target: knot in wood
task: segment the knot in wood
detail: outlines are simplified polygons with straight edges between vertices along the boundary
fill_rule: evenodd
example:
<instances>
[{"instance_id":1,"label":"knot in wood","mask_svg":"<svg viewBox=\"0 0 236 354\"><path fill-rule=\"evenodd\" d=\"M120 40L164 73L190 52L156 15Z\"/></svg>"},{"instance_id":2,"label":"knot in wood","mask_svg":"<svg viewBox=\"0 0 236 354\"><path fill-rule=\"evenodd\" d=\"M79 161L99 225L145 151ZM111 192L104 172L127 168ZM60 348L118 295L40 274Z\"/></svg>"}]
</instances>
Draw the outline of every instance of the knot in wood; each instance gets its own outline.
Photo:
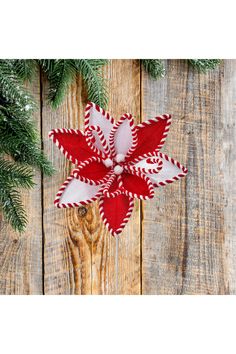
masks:
<instances>
[{"instance_id":1,"label":"knot in wood","mask_svg":"<svg viewBox=\"0 0 236 354\"><path fill-rule=\"evenodd\" d=\"M84 217L87 213L87 209L83 206L78 208L78 213L80 217Z\"/></svg>"}]
</instances>

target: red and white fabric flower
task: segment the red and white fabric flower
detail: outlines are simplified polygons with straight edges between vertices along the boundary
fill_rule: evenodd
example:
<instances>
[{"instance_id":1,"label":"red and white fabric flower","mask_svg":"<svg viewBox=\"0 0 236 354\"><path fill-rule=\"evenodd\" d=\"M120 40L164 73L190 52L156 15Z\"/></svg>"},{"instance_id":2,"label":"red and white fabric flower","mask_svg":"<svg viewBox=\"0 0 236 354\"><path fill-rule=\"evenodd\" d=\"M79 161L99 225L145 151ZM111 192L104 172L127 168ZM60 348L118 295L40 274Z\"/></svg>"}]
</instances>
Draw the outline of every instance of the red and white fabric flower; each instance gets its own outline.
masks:
<instances>
[{"instance_id":1,"label":"red and white fabric flower","mask_svg":"<svg viewBox=\"0 0 236 354\"><path fill-rule=\"evenodd\" d=\"M134 204L134 197L142 200L154 198L154 187L159 187L175 181L187 174L187 169L178 162L159 151L164 144L171 122L171 115L162 115L135 126L132 114L124 114L117 123L110 115L101 108L93 103L88 103L85 112L85 131L70 129L55 129L50 132L49 136L57 146L76 167L58 191L54 202L57 207L62 208L78 207L92 202L98 199L100 200L99 208L101 216L110 233L115 236L122 232L131 215Z\"/></svg>"}]
</instances>

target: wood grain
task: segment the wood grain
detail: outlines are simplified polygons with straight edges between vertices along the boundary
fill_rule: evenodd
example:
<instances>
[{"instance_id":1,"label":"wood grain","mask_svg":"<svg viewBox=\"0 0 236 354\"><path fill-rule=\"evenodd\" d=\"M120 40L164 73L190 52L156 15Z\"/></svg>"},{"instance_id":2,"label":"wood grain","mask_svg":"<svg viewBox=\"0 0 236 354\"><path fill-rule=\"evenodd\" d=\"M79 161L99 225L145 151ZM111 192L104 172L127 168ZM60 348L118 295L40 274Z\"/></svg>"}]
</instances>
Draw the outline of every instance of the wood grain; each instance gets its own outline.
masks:
<instances>
[{"instance_id":1,"label":"wood grain","mask_svg":"<svg viewBox=\"0 0 236 354\"><path fill-rule=\"evenodd\" d=\"M42 119L42 124L44 147L45 152L53 163L56 172L53 177L44 178L43 183L43 217L44 239L44 288L45 294L91 294L91 260L90 233L95 227L93 223L93 215L89 207L87 215L82 217L78 209L56 209L53 203L56 194L60 186L70 173L72 166L64 156L48 138L48 133L51 129L63 127L70 128L83 128L83 107L81 87L82 87L80 78L71 88L64 102L59 109L53 111L49 106L47 102L47 97L48 85L44 76L43 81L43 94Z\"/></svg>"},{"instance_id":2,"label":"wood grain","mask_svg":"<svg viewBox=\"0 0 236 354\"><path fill-rule=\"evenodd\" d=\"M223 184L227 182L223 180L222 157L222 126L225 118L221 111L223 71L222 67L206 74L200 74L188 67L186 61L170 61L167 64L168 75L166 79L154 82L144 75L143 82L143 113L148 118L159 113L167 112L173 114L173 123L164 150L168 154L172 156L188 167L189 171L188 177L157 191L155 200L145 203L143 210L143 288L143 293L148 294L224 294L228 293L226 257L225 251L224 200Z\"/></svg>"},{"instance_id":3,"label":"wood grain","mask_svg":"<svg viewBox=\"0 0 236 354\"><path fill-rule=\"evenodd\" d=\"M220 149L221 153L221 167L220 171L223 185L224 197L222 208L224 212L224 228L225 250L225 266L227 270L227 277L226 279L227 293L236 295L236 241L235 237L236 231L236 183L235 185L236 177L236 104L235 106L236 98L236 60L224 60L224 73L221 94L221 129L218 133L218 138L221 145Z\"/></svg>"},{"instance_id":4,"label":"wood grain","mask_svg":"<svg viewBox=\"0 0 236 354\"><path fill-rule=\"evenodd\" d=\"M4 294L8 295L13 294L42 294L43 290L42 254L42 237L41 192L41 173L36 171L34 181L37 185L31 191L21 191L22 199L28 215L28 225L25 233L20 235L12 230L10 226L3 221L1 215L0 224L0 294ZM34 97L39 108L40 106L40 77L38 71L32 84L28 84L28 88ZM39 131L41 124L40 109L33 115Z\"/></svg>"}]
</instances>

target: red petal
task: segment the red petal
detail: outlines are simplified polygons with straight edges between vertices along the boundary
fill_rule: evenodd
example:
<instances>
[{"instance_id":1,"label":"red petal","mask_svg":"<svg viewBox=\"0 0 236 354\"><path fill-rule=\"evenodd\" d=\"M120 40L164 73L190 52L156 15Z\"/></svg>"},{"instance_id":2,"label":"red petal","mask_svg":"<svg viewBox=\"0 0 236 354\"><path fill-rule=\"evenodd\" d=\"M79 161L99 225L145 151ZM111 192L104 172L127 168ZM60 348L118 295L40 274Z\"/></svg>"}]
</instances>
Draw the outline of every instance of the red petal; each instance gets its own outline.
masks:
<instances>
[{"instance_id":1,"label":"red petal","mask_svg":"<svg viewBox=\"0 0 236 354\"><path fill-rule=\"evenodd\" d=\"M90 184L96 185L104 183L109 177L109 172L112 170L108 168L103 164L101 159L96 157L93 157L83 162L78 168L73 171L74 178L78 178L83 181Z\"/></svg>"},{"instance_id":2,"label":"red petal","mask_svg":"<svg viewBox=\"0 0 236 354\"><path fill-rule=\"evenodd\" d=\"M128 196L133 197L140 199L151 199L154 195L154 189L150 179L143 174L139 172L135 172L135 174L131 173L122 173L122 186Z\"/></svg>"},{"instance_id":3,"label":"red petal","mask_svg":"<svg viewBox=\"0 0 236 354\"><path fill-rule=\"evenodd\" d=\"M100 198L99 210L102 218L106 226L112 235L115 236L122 232L122 231L129 219L131 215L133 209L134 203L133 199L123 194L121 194L113 198L108 198L104 196Z\"/></svg>"},{"instance_id":4,"label":"red petal","mask_svg":"<svg viewBox=\"0 0 236 354\"><path fill-rule=\"evenodd\" d=\"M166 138L168 133L171 122L171 115L163 115L149 120L142 123L137 126L137 133L138 145L132 155L126 159L126 161L135 162L139 161L145 157L151 156L155 151L159 151L164 144Z\"/></svg>"},{"instance_id":5,"label":"red petal","mask_svg":"<svg viewBox=\"0 0 236 354\"><path fill-rule=\"evenodd\" d=\"M86 139L82 132L80 130L68 129L56 129L49 132L49 137L53 139L53 141L63 153L67 158L75 164L79 164L82 161L84 161L95 155L96 155L87 144Z\"/></svg>"}]
</instances>

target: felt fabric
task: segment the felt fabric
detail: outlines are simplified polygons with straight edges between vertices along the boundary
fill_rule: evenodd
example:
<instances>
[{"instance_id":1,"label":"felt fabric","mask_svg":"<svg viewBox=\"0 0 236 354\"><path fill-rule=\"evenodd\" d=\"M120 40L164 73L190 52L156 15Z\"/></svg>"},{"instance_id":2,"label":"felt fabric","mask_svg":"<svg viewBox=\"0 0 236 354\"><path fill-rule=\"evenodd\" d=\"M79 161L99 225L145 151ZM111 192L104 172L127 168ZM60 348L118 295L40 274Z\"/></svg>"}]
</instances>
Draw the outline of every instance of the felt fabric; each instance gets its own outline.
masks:
<instances>
[{"instance_id":1,"label":"felt fabric","mask_svg":"<svg viewBox=\"0 0 236 354\"><path fill-rule=\"evenodd\" d=\"M160 149L162 145L162 139L166 138L170 123L170 116L166 115L161 118L152 119L143 123L137 127L137 131L138 145L135 151L130 156L127 161L133 161L136 159L141 160L146 157L146 154L150 156Z\"/></svg>"},{"instance_id":2,"label":"felt fabric","mask_svg":"<svg viewBox=\"0 0 236 354\"><path fill-rule=\"evenodd\" d=\"M135 126L132 114L124 114L116 124L113 118L100 107L90 102L85 109L85 132L71 129L55 129L48 134L60 150L77 166L58 191L54 204L60 208L73 207L88 204L100 198L99 210L103 221L113 237L119 235L130 218L133 208L134 198L143 199L151 199L154 195L154 187L159 187L174 182L187 174L187 169L177 161L160 152L167 136L171 120L170 115L165 115L154 118Z\"/></svg>"},{"instance_id":3,"label":"felt fabric","mask_svg":"<svg viewBox=\"0 0 236 354\"><path fill-rule=\"evenodd\" d=\"M99 207L102 218L106 226L111 233L117 235L121 233L125 225L128 221L132 212L134 204L133 199L123 194L121 194L112 198L108 198L104 196L100 198L100 202Z\"/></svg>"},{"instance_id":4,"label":"felt fabric","mask_svg":"<svg viewBox=\"0 0 236 354\"><path fill-rule=\"evenodd\" d=\"M79 178L84 180L89 179L88 184L90 180L92 184L100 184L104 181L109 178L110 174L110 169L105 166L106 165L100 162L102 161L98 158L94 158L96 159L87 160L87 163L82 164L79 169L75 169L73 173L74 177Z\"/></svg>"},{"instance_id":5,"label":"felt fabric","mask_svg":"<svg viewBox=\"0 0 236 354\"><path fill-rule=\"evenodd\" d=\"M138 171L143 172L143 173L148 175L149 174L157 173L161 170L163 166L163 162L162 159L161 159L156 156L152 156L152 157L145 158L142 160L133 165L130 165L129 168L132 171Z\"/></svg>"},{"instance_id":6,"label":"felt fabric","mask_svg":"<svg viewBox=\"0 0 236 354\"><path fill-rule=\"evenodd\" d=\"M148 174L147 175L150 179L154 186L155 187L163 186L164 185L168 183L172 183L174 180L178 179L178 176L182 177L182 174L186 172L186 169L182 166L176 161L172 158L162 154L158 154L158 156L161 160L163 164L161 169L158 173Z\"/></svg>"},{"instance_id":7,"label":"felt fabric","mask_svg":"<svg viewBox=\"0 0 236 354\"><path fill-rule=\"evenodd\" d=\"M108 144L109 144L109 136L112 129L114 125L114 120L110 115L97 105L95 105L92 103L88 103L88 104L86 108L85 117L85 131L87 131L90 126L99 126L101 129Z\"/></svg>"},{"instance_id":8,"label":"felt fabric","mask_svg":"<svg viewBox=\"0 0 236 354\"><path fill-rule=\"evenodd\" d=\"M60 208L68 208L88 204L97 199L102 193L102 189L103 189L101 185L91 185L73 177L71 174L63 184L57 194L54 203Z\"/></svg>"},{"instance_id":9,"label":"felt fabric","mask_svg":"<svg viewBox=\"0 0 236 354\"><path fill-rule=\"evenodd\" d=\"M121 177L122 179L122 184L125 191L127 195L140 199L149 199L153 197L154 196L154 192L153 187L148 178L145 179L144 175L139 175L128 173L123 173Z\"/></svg>"},{"instance_id":10,"label":"felt fabric","mask_svg":"<svg viewBox=\"0 0 236 354\"><path fill-rule=\"evenodd\" d=\"M122 154L122 155L127 156L132 148L136 143L136 134L137 136L136 130L134 126L134 121L132 116L127 114L123 116L122 116L120 120L115 124L110 136L110 144L112 147L112 151L114 156Z\"/></svg>"},{"instance_id":11,"label":"felt fabric","mask_svg":"<svg viewBox=\"0 0 236 354\"><path fill-rule=\"evenodd\" d=\"M85 137L83 133L79 130L56 129L48 133L53 140L53 141L64 154L70 160L75 164L82 162L94 156L94 153L88 145Z\"/></svg>"}]
</instances>

